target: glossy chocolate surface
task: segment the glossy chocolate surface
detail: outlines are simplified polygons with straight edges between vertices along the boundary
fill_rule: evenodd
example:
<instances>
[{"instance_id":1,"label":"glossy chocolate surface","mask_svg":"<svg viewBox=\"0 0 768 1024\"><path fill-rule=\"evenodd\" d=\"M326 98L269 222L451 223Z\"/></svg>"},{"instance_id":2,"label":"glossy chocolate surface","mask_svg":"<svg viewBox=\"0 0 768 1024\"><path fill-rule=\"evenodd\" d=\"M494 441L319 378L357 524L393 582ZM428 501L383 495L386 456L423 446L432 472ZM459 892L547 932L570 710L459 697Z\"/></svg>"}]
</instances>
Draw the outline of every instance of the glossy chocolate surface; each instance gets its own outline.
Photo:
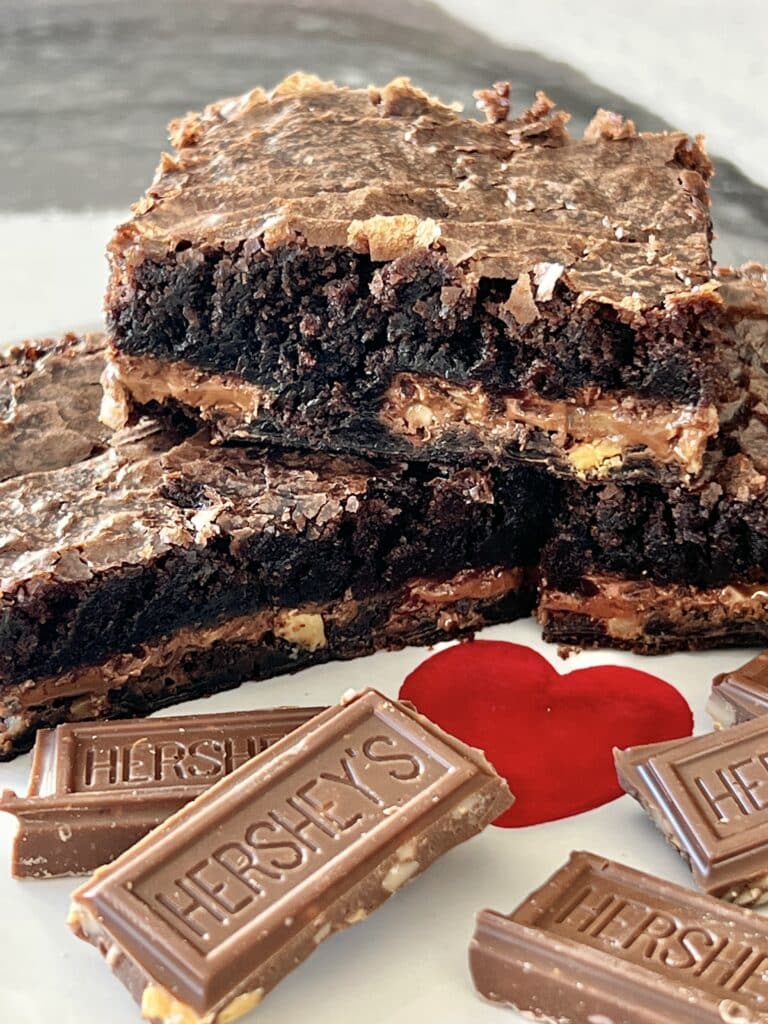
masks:
<instances>
[{"instance_id":1,"label":"glossy chocolate surface","mask_svg":"<svg viewBox=\"0 0 768 1024\"><path fill-rule=\"evenodd\" d=\"M505 1004L532 1018L581 1024L754 1024L768 1020L768 923L764 918L592 854L574 853L567 864L508 916L487 909L479 913L469 955L473 979L479 992L492 1001Z\"/></svg>"},{"instance_id":2,"label":"glossy chocolate surface","mask_svg":"<svg viewBox=\"0 0 768 1024\"><path fill-rule=\"evenodd\" d=\"M110 953L108 960L152 1020L190 1019L223 1013L228 1021L241 1000L253 1005L331 933L359 921L450 847L478 832L511 803L509 791L480 753L447 735L420 716L370 689L317 716L234 773L94 877L73 895L72 930Z\"/></svg>"},{"instance_id":3,"label":"glossy chocolate surface","mask_svg":"<svg viewBox=\"0 0 768 1024\"><path fill-rule=\"evenodd\" d=\"M109 862L177 810L318 712L323 708L278 708L263 710L99 723L67 724L37 734L28 794L24 798L6 790L0 797L0 810L16 815L20 823L13 850L12 872L17 877L47 877L88 873Z\"/></svg>"}]
</instances>

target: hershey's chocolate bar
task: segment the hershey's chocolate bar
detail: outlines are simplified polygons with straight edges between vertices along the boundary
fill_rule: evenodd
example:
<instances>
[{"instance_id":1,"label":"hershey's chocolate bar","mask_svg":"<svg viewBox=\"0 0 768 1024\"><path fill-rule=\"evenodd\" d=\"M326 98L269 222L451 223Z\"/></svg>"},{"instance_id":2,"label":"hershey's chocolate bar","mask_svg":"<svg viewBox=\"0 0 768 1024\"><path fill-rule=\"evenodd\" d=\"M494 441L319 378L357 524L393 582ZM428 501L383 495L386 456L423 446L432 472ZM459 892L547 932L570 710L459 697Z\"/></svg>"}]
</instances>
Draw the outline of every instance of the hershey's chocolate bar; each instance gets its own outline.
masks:
<instances>
[{"instance_id":1,"label":"hershey's chocolate bar","mask_svg":"<svg viewBox=\"0 0 768 1024\"><path fill-rule=\"evenodd\" d=\"M202 795L74 893L70 925L76 934L97 946L140 1004L145 1019L166 1024L232 1020L252 1007L330 934L359 921L451 847L479 832L512 802L508 788L482 756L415 713L369 689L306 723Z\"/></svg>"},{"instance_id":2,"label":"hershey's chocolate bar","mask_svg":"<svg viewBox=\"0 0 768 1024\"><path fill-rule=\"evenodd\" d=\"M723 899L748 906L768 900L768 715L737 726L694 737L614 751L618 779L624 790L639 801L661 831L688 862L698 886Z\"/></svg>"},{"instance_id":3,"label":"hershey's chocolate bar","mask_svg":"<svg viewBox=\"0 0 768 1024\"><path fill-rule=\"evenodd\" d=\"M37 734L27 797L6 790L0 796L0 810L15 815L20 822L13 848L12 871L16 878L86 874L109 862L176 811L251 758L324 709L316 708L283 708L98 723L66 724Z\"/></svg>"},{"instance_id":4,"label":"hershey's chocolate bar","mask_svg":"<svg viewBox=\"0 0 768 1024\"><path fill-rule=\"evenodd\" d=\"M580 852L508 916L486 909L479 914L469 953L470 967L476 988L484 997L537 1019L585 1024L764 1024L768 1019L768 922L760 916L589 853Z\"/></svg>"},{"instance_id":5,"label":"hershey's chocolate bar","mask_svg":"<svg viewBox=\"0 0 768 1024\"><path fill-rule=\"evenodd\" d=\"M707 706L707 710L717 726L728 727L768 713L768 651L764 651L733 671L720 674L713 680L712 690Z\"/></svg>"}]
</instances>

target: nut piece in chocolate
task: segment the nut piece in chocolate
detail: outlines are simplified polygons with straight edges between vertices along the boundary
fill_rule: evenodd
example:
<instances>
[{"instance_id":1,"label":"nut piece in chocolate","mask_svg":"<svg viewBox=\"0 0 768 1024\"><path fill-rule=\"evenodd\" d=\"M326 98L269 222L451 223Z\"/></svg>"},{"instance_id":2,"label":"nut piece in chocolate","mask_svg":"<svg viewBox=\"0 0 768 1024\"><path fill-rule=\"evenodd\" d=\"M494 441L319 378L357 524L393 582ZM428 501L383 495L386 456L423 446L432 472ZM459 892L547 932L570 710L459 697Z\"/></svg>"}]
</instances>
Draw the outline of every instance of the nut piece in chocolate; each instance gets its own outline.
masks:
<instances>
[{"instance_id":1,"label":"nut piece in chocolate","mask_svg":"<svg viewBox=\"0 0 768 1024\"><path fill-rule=\"evenodd\" d=\"M733 727L700 736L614 751L620 785L642 805L656 825L689 864L696 884L715 896L744 905L760 904L768 901L768 715Z\"/></svg>"},{"instance_id":2,"label":"nut piece in chocolate","mask_svg":"<svg viewBox=\"0 0 768 1024\"><path fill-rule=\"evenodd\" d=\"M768 1018L768 922L762 917L590 853L579 852L509 916L490 910L480 912L468 955L475 988L488 1000L514 1008L531 1019L582 1024L763 1024Z\"/></svg>"},{"instance_id":3,"label":"nut piece in chocolate","mask_svg":"<svg viewBox=\"0 0 768 1024\"><path fill-rule=\"evenodd\" d=\"M454 845L478 833L512 802L509 790L480 753L443 732L423 717L369 689L306 723L202 795L75 892L69 923L75 934L97 946L140 1005L145 1019L164 1024L224 1024L250 1009L329 935L361 920Z\"/></svg>"},{"instance_id":4,"label":"nut piece in chocolate","mask_svg":"<svg viewBox=\"0 0 768 1024\"><path fill-rule=\"evenodd\" d=\"M17 816L19 825L13 848L12 874L19 878L87 874L118 856L173 813L287 733L323 710L316 707L242 711L111 722L61 725L37 734L28 794L23 798L8 790L0 794L0 810Z\"/></svg>"}]
</instances>

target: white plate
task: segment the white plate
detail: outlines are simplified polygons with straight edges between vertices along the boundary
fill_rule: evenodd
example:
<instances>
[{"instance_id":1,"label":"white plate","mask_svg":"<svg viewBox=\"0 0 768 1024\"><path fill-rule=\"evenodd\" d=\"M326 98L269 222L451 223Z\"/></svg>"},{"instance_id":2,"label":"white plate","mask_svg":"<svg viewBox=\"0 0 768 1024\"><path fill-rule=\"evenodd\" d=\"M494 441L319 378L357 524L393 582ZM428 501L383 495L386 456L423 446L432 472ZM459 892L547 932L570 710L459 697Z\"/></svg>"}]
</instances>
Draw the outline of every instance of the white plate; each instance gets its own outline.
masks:
<instances>
[{"instance_id":1,"label":"white plate","mask_svg":"<svg viewBox=\"0 0 768 1024\"><path fill-rule=\"evenodd\" d=\"M476 910L487 907L509 912L565 860L572 849L589 849L686 885L691 883L685 866L628 796L596 810L555 823L516 830L489 829L481 836L450 853L366 921L327 941L242 1022L265 1024L382 1024L395 1021L399 1024L498 1024L522 1017L484 1003L474 994L467 967L467 949ZM16 1024L91 1024L134 1024L140 1019L137 1007L93 948L72 938L65 923L73 880L17 882L6 876L14 819L0 814L0 911L3 920L0 952L0 1021ZM407 673L427 655L421 648L324 666L169 709L164 714L334 702L346 689L374 685L394 697ZM482 636L528 644L546 655L562 672L603 662L643 668L677 686L693 708L698 733L712 726L704 710L713 675L747 660L751 652L737 651L644 658L607 651L581 653L562 663L554 647L543 644L531 620L485 630ZM0 787L25 792L30 760L28 755L0 768Z\"/></svg>"}]
</instances>

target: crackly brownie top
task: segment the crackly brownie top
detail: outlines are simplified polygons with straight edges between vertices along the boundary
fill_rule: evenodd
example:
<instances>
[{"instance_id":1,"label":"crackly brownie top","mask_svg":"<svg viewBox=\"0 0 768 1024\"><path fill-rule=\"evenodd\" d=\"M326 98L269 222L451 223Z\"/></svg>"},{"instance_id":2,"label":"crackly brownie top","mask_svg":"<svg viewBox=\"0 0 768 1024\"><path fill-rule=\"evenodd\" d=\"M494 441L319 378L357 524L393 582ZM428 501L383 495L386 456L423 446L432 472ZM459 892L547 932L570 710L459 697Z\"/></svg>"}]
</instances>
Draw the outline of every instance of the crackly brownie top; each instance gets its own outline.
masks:
<instances>
[{"instance_id":1,"label":"crackly brownie top","mask_svg":"<svg viewBox=\"0 0 768 1024\"><path fill-rule=\"evenodd\" d=\"M105 338L98 333L81 337L69 333L60 339L29 342L0 357L0 481L24 473L49 470L79 462L104 447L111 431L98 420L102 392L100 380L104 367Z\"/></svg>"},{"instance_id":2,"label":"crackly brownie top","mask_svg":"<svg viewBox=\"0 0 768 1024\"><path fill-rule=\"evenodd\" d=\"M700 142L682 133L636 133L633 123L600 110L580 140L568 136L567 120L541 92L532 109L509 121L508 87L501 84L477 94L488 123L467 118L399 78L381 88L349 89L301 73L288 77L269 94L259 88L239 98L224 100L170 124L174 155L164 154L154 182L135 207L132 220L118 228L110 246L113 265L119 274L145 259L161 260L168 250L215 247L274 248L300 240L318 247L345 246L383 262L426 248L441 250L471 281L481 276L523 280L527 287L512 297L522 303L548 298L559 277L575 292L632 312L670 303L711 278L707 184L712 168Z\"/></svg>"},{"instance_id":3,"label":"crackly brownie top","mask_svg":"<svg viewBox=\"0 0 768 1024\"><path fill-rule=\"evenodd\" d=\"M160 425L146 421L113 437L109 450L71 466L5 481L0 488L0 598L42 575L65 580L87 580L97 573L157 558L173 548L203 545L216 536L227 537L234 550L258 531L291 531L317 537L345 512L356 513L374 470L362 460L317 456L271 455L259 449L211 447L204 433L178 444Z\"/></svg>"}]
</instances>

